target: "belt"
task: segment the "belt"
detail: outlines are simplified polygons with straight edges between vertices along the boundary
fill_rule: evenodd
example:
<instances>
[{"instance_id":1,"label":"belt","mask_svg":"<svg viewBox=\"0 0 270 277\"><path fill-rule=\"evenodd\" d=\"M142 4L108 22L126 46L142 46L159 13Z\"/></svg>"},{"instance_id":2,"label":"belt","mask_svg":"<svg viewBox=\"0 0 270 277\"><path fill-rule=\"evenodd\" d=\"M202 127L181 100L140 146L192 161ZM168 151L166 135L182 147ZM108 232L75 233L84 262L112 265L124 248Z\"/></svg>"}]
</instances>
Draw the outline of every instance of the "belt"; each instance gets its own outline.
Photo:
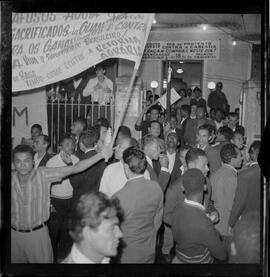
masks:
<instances>
[{"instance_id":1,"label":"belt","mask_svg":"<svg viewBox=\"0 0 270 277\"><path fill-rule=\"evenodd\" d=\"M30 232L38 230L46 226L47 224L47 222L46 222L42 223L42 224L37 226L33 228L28 230L24 230L18 229L14 227L11 226L12 229L19 232Z\"/></svg>"}]
</instances>

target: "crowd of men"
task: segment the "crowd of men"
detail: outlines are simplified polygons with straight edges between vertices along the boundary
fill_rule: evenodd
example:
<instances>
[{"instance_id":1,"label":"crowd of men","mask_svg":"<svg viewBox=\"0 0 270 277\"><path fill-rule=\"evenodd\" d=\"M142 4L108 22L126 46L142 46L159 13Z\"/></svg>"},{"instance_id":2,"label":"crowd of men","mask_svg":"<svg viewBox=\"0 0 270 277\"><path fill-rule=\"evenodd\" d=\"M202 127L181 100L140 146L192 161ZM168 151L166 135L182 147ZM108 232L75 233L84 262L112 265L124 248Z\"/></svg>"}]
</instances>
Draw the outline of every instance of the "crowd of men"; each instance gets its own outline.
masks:
<instances>
[{"instance_id":1,"label":"crowd of men","mask_svg":"<svg viewBox=\"0 0 270 277\"><path fill-rule=\"evenodd\" d=\"M99 118L94 126L87 126L85 118L75 119L69 134L63 134L59 147L59 153L50 153L50 138L43 133L40 124L32 125L31 138L22 140L21 144L13 149L12 193L11 206L11 263L160 263L260 263L260 170L257 161L261 141L253 141L249 146L245 145L245 128L239 125L239 113L229 111L229 106L220 82L208 98L209 114L199 88L194 89L194 97L181 92L183 97L172 108L168 119L154 100L146 106L134 126L135 130L143 132L139 141L132 137L130 128L124 125L119 128L114 145L110 142L110 124L106 118Z\"/></svg>"}]
</instances>

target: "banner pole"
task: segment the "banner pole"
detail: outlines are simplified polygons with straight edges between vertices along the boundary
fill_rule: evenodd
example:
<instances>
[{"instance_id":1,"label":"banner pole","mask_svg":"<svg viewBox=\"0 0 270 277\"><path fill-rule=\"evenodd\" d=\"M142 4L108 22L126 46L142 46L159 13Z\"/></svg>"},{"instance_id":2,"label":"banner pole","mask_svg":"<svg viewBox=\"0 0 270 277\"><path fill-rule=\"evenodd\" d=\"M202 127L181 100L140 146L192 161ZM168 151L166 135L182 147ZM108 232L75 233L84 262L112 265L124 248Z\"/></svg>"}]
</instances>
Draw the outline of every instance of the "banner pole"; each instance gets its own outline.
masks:
<instances>
[{"instance_id":1,"label":"banner pole","mask_svg":"<svg viewBox=\"0 0 270 277\"><path fill-rule=\"evenodd\" d=\"M127 93L128 95L127 99L128 99L124 107L124 108L121 113L115 126L114 132L111 143L113 145L117 135L118 131L119 128L123 120L125 114L128 107L129 102L130 102L132 90L133 85L138 69L135 65L133 72L129 85Z\"/></svg>"}]
</instances>

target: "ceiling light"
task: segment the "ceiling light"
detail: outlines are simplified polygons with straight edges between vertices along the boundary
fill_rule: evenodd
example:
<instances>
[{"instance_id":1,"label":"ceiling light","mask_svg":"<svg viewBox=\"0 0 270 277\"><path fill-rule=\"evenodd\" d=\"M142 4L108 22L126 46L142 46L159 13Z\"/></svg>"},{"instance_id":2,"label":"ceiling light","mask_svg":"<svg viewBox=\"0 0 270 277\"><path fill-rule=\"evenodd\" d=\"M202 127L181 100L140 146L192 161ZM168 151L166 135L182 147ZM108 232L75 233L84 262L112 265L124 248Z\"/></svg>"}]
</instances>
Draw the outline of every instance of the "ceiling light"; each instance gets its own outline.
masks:
<instances>
[{"instance_id":1,"label":"ceiling light","mask_svg":"<svg viewBox=\"0 0 270 277\"><path fill-rule=\"evenodd\" d=\"M177 68L177 73L180 74L182 74L184 72L183 69L179 68L178 70Z\"/></svg>"},{"instance_id":2,"label":"ceiling light","mask_svg":"<svg viewBox=\"0 0 270 277\"><path fill-rule=\"evenodd\" d=\"M156 20L154 18L153 23L154 24L156 24Z\"/></svg>"},{"instance_id":3,"label":"ceiling light","mask_svg":"<svg viewBox=\"0 0 270 277\"><path fill-rule=\"evenodd\" d=\"M236 43L235 39L232 43L233 47L234 45L235 47Z\"/></svg>"},{"instance_id":4,"label":"ceiling light","mask_svg":"<svg viewBox=\"0 0 270 277\"><path fill-rule=\"evenodd\" d=\"M183 61L179 61L180 64L183 64L185 62Z\"/></svg>"},{"instance_id":5,"label":"ceiling light","mask_svg":"<svg viewBox=\"0 0 270 277\"><path fill-rule=\"evenodd\" d=\"M158 82L154 80L150 83L151 88L152 88L156 89L158 86Z\"/></svg>"},{"instance_id":6,"label":"ceiling light","mask_svg":"<svg viewBox=\"0 0 270 277\"><path fill-rule=\"evenodd\" d=\"M208 89L215 89L215 85L216 86L214 82L209 82L208 85Z\"/></svg>"},{"instance_id":7,"label":"ceiling light","mask_svg":"<svg viewBox=\"0 0 270 277\"><path fill-rule=\"evenodd\" d=\"M205 32L207 28L207 27L208 26L204 25L202 27Z\"/></svg>"}]
</instances>

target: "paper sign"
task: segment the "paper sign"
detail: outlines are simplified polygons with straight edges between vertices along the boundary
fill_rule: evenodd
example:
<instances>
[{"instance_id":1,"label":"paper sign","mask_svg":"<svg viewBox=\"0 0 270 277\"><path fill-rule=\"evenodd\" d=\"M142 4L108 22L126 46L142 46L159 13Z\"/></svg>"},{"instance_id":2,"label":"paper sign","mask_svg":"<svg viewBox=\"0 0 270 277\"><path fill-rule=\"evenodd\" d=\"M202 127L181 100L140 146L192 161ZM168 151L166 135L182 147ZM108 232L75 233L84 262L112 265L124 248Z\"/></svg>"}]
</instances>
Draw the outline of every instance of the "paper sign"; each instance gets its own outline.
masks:
<instances>
[{"instance_id":1,"label":"paper sign","mask_svg":"<svg viewBox=\"0 0 270 277\"><path fill-rule=\"evenodd\" d=\"M172 88L171 91L171 105L173 104L181 98L174 88ZM158 100L160 104L161 104L164 109L168 108L167 107L167 93L165 93L165 94L161 96Z\"/></svg>"}]
</instances>

